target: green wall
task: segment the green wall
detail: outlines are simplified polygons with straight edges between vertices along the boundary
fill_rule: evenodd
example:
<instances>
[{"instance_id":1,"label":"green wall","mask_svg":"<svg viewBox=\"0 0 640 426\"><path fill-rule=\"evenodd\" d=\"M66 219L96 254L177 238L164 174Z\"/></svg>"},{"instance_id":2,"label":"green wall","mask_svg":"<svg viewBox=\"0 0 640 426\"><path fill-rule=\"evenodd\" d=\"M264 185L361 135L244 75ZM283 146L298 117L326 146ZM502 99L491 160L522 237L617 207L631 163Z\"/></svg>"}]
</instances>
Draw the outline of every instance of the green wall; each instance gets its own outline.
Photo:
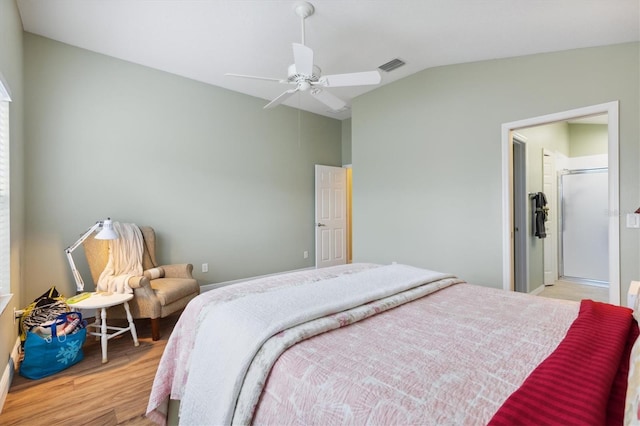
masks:
<instances>
[{"instance_id":1,"label":"green wall","mask_svg":"<svg viewBox=\"0 0 640 426\"><path fill-rule=\"evenodd\" d=\"M22 287L22 256L24 244L24 185L23 112L23 50L22 25L17 7L14 0L0 0L0 70L11 92L12 100L9 111L10 117L10 197L11 209L10 213L11 229L11 279L10 288L14 296L5 310L0 317L0 375L3 371L17 337L17 328L13 320L13 308L21 309Z\"/></svg>"},{"instance_id":2,"label":"green wall","mask_svg":"<svg viewBox=\"0 0 640 426\"><path fill-rule=\"evenodd\" d=\"M570 152L570 157L575 157L595 155L607 154L608 144L608 125L604 124L585 124L573 123L568 125L569 131L569 136L571 141Z\"/></svg>"},{"instance_id":3,"label":"green wall","mask_svg":"<svg viewBox=\"0 0 640 426\"><path fill-rule=\"evenodd\" d=\"M397 261L454 273L473 283L502 288L502 205L501 124L616 100L620 100L620 212L612 212L623 216L635 210L639 203L639 139L640 59L638 43L624 44L432 68L385 86L356 98L352 106L352 125L354 244L354 261L392 262ZM626 229L621 219L621 294L624 299L630 281L639 277L639 237L637 229Z\"/></svg>"},{"instance_id":4,"label":"green wall","mask_svg":"<svg viewBox=\"0 0 640 426\"><path fill-rule=\"evenodd\" d=\"M352 126L351 119L346 119L342 121L342 164L347 165L351 164L352 160Z\"/></svg>"},{"instance_id":5,"label":"green wall","mask_svg":"<svg viewBox=\"0 0 640 426\"><path fill-rule=\"evenodd\" d=\"M25 33L26 141L26 300L32 299L54 283L66 294L76 291L63 250L97 220L109 216L114 220L152 226L157 229L160 263L193 262L195 275L201 285L314 265L314 164L341 166L341 121L303 112L299 130L297 110L286 107L263 111L264 101ZM73 254L86 281L91 282L81 248ZM201 263L209 263L209 273L201 273ZM304 250L310 251L309 259L302 259Z\"/></svg>"}]
</instances>

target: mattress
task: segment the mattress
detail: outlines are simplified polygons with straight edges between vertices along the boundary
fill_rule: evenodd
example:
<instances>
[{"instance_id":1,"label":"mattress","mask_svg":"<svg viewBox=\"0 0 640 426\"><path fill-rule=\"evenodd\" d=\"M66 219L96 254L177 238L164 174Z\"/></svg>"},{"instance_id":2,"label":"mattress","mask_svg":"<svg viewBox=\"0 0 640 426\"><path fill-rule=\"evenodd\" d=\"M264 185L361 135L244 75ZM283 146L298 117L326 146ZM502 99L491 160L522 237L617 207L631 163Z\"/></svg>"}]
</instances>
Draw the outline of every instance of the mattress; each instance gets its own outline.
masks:
<instances>
[{"instance_id":1,"label":"mattress","mask_svg":"<svg viewBox=\"0 0 640 426\"><path fill-rule=\"evenodd\" d=\"M307 291L316 287L340 289L342 285L355 286L362 276L369 283L382 267L371 264L357 264L267 277L204 293L188 305L171 335L160 364L150 399L147 416L159 423L165 423L169 399L181 401L181 423L194 424L222 418L224 423L249 424L487 424L513 393L517 391L536 368L555 351L578 316L580 302L548 299L468 284L450 275L425 272L428 282L346 308L342 306L319 317L308 318L286 326L258 345L247 357L250 361L235 380L238 385L230 400L220 405L230 410L230 417L217 417L206 410L217 401L224 401L220 384L226 380L226 362L232 364L236 358L212 341L211 327L229 328L240 334L234 327L247 316L220 315L220 309L235 309L233 303L265 294L269 305L278 305L286 291ZM225 325L221 319L228 316L234 325ZM190 396L199 400L200 405L187 401Z\"/></svg>"}]
</instances>

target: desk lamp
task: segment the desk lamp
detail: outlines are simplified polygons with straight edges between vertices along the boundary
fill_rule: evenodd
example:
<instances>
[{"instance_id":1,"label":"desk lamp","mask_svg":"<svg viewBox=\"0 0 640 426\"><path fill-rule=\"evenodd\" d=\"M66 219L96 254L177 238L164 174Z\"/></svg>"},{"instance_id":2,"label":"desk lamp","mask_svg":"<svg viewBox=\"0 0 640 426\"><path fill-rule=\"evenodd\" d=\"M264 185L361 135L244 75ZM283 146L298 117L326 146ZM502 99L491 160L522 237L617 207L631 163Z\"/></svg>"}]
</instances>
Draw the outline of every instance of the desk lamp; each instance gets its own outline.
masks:
<instances>
[{"instance_id":1,"label":"desk lamp","mask_svg":"<svg viewBox=\"0 0 640 426\"><path fill-rule=\"evenodd\" d=\"M72 252L86 240L92 233L100 228L102 228L96 235L94 238L102 240L113 240L118 238L118 234L114 231L112 221L109 217L105 220L98 221L92 226L74 243L65 249L65 252L75 280L78 294L84 291L84 283L82 278L74 263L72 256Z\"/></svg>"}]
</instances>

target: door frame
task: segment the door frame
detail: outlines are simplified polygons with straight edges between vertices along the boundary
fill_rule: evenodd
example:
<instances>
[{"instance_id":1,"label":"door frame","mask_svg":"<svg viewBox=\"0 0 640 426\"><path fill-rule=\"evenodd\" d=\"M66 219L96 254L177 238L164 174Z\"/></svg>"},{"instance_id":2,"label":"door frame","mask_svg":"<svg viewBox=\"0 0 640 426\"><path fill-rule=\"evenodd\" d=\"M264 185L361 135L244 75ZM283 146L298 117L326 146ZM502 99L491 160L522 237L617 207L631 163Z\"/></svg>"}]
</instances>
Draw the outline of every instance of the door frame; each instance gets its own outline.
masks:
<instances>
[{"instance_id":1,"label":"door frame","mask_svg":"<svg viewBox=\"0 0 640 426\"><path fill-rule=\"evenodd\" d=\"M348 264L352 263L353 259L353 243L352 238L353 216L352 212L353 208L353 203L352 205L353 197L353 185L352 181L353 177L353 169L352 164L347 164L342 166L346 171L346 203L345 203L347 211L346 214L347 221L346 232L346 242L347 262Z\"/></svg>"},{"instance_id":2,"label":"door frame","mask_svg":"<svg viewBox=\"0 0 640 426\"><path fill-rule=\"evenodd\" d=\"M620 238L619 215L619 101L604 103L570 110L506 123L502 124L501 146L502 150L502 214L503 230L502 234L503 274L503 289L512 291L514 282L513 252L514 254L513 231L513 149L512 144L513 132L518 129L595 115L608 114L608 154L609 168L608 191L609 233L609 303L620 305L620 251L619 244Z\"/></svg>"},{"instance_id":3,"label":"door frame","mask_svg":"<svg viewBox=\"0 0 640 426\"><path fill-rule=\"evenodd\" d=\"M546 176L543 171L543 191L546 195L549 209L548 213L548 217L549 224L546 228L547 237L543 240L543 286L553 285L559 276L558 271L558 243L560 236L558 222L559 224L558 182L556 153L544 147L543 152L543 168L547 156L551 161L551 175L550 190L546 191ZM548 263L551 263L551 282L548 281Z\"/></svg>"},{"instance_id":4,"label":"door frame","mask_svg":"<svg viewBox=\"0 0 640 426\"><path fill-rule=\"evenodd\" d=\"M514 266L514 278L513 291L525 292L529 292L529 257L527 223L527 207L529 204L528 200L526 176L527 159L526 156L526 137L515 132L512 139L513 155L513 162L519 166L514 168L514 177L513 175L514 189L513 205L514 211L514 223L513 227L514 237L514 254L513 258Z\"/></svg>"}]
</instances>

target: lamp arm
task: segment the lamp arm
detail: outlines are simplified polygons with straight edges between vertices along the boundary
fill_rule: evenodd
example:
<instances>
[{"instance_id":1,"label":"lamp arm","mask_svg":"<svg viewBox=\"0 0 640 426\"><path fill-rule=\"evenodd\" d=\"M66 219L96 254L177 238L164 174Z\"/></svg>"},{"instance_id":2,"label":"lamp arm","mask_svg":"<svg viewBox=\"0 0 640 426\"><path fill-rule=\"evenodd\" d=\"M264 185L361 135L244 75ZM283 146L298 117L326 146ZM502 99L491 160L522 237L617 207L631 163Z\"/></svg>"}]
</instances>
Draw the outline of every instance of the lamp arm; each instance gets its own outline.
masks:
<instances>
[{"instance_id":1,"label":"lamp arm","mask_svg":"<svg viewBox=\"0 0 640 426\"><path fill-rule=\"evenodd\" d=\"M65 251L74 279L76 283L76 287L78 292L82 292L84 289L84 283L80 274L76 267L72 256L72 252L80 245L97 229L103 224L103 221L98 221L91 227L74 243L65 249Z\"/></svg>"},{"instance_id":2,"label":"lamp arm","mask_svg":"<svg viewBox=\"0 0 640 426\"><path fill-rule=\"evenodd\" d=\"M76 289L78 293L84 291L84 283L80 274L76 267L74 262L70 251L66 251L66 254L74 279L76 283Z\"/></svg>"},{"instance_id":3,"label":"lamp arm","mask_svg":"<svg viewBox=\"0 0 640 426\"><path fill-rule=\"evenodd\" d=\"M80 245L98 228L102 226L103 222L104 221L98 221L92 226L74 243L64 250L69 254L71 253Z\"/></svg>"}]
</instances>

